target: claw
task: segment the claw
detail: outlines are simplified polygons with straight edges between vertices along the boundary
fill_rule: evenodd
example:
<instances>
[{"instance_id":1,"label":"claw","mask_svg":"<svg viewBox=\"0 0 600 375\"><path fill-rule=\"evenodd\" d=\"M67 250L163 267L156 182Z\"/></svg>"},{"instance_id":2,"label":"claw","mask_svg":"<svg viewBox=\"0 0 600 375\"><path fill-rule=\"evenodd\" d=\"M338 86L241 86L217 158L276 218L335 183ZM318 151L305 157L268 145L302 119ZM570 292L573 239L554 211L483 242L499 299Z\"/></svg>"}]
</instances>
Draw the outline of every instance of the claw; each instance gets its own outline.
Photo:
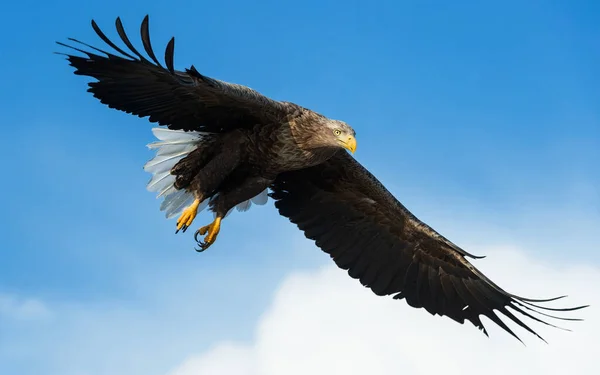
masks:
<instances>
[{"instance_id":1,"label":"claw","mask_svg":"<svg viewBox=\"0 0 600 375\"><path fill-rule=\"evenodd\" d=\"M184 234L195 218L197 214L198 207L202 201L200 199L196 199L189 207L185 208L181 215L177 221L177 229L176 234L181 230Z\"/></svg>"},{"instance_id":2,"label":"claw","mask_svg":"<svg viewBox=\"0 0 600 375\"><path fill-rule=\"evenodd\" d=\"M198 252L203 252L214 243L218 234L220 230L221 217L216 217L214 221L210 224L202 227L195 232L194 238L198 244L200 248L194 249ZM198 239L198 235L206 235L203 242Z\"/></svg>"},{"instance_id":3,"label":"claw","mask_svg":"<svg viewBox=\"0 0 600 375\"><path fill-rule=\"evenodd\" d=\"M182 233L185 233L186 231L189 227L189 226L184 224L183 226L182 224L181 228L178 228L175 232L176 235L181 229Z\"/></svg>"}]
</instances>

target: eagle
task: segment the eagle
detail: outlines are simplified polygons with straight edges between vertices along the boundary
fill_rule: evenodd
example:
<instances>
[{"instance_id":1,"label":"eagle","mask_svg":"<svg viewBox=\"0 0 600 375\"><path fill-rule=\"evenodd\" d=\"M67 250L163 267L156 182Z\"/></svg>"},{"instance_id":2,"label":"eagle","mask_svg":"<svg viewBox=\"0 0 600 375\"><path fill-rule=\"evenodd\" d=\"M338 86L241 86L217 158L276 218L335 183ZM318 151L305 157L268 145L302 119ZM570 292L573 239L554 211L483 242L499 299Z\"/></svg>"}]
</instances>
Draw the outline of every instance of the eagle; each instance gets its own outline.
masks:
<instances>
[{"instance_id":1,"label":"eagle","mask_svg":"<svg viewBox=\"0 0 600 375\"><path fill-rule=\"evenodd\" d=\"M212 211L214 221L197 229L194 237L199 246L196 251L204 251L215 243L225 217L234 209L245 212L253 204L265 204L270 197L279 213L293 223L343 270L377 295L403 299L413 308L423 308L432 315L446 316L461 324L467 320L488 336L480 317L485 316L515 338L521 340L497 313L501 314L530 333L546 341L514 313L557 328L542 317L569 320L580 319L557 316L550 313L579 310L588 306L556 308L542 305L566 296L544 299L525 298L506 292L471 264L468 259L483 258L469 253L453 243L416 217L402 204L364 167L352 155L357 149L356 132L347 123L327 117L294 103L271 99L246 86L225 82L202 74L192 65L183 71L174 69L174 37L166 45L163 64L157 59L150 42L149 19L146 14L141 24L140 33L145 56L133 46L119 17L115 21L116 30L127 51L111 41L92 19L91 26L102 41L114 51L110 52L69 37L70 43L57 43L83 55L60 52L74 69L75 74L94 78L87 91L108 107L147 119L159 125L152 130L158 141L147 145L157 153L143 168L153 175L146 187L163 199L160 208L169 219L177 216L176 232L186 232L200 211L207 207Z\"/></svg>"}]
</instances>

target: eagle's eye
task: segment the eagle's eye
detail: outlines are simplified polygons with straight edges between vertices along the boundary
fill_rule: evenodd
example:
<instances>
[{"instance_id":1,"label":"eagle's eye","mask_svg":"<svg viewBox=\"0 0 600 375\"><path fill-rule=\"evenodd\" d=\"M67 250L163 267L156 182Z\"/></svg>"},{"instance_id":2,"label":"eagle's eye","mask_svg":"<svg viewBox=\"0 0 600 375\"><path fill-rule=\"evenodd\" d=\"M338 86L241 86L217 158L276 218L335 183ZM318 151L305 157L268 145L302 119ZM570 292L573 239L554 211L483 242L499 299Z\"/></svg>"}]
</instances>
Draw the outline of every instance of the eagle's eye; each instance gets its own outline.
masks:
<instances>
[{"instance_id":1,"label":"eagle's eye","mask_svg":"<svg viewBox=\"0 0 600 375\"><path fill-rule=\"evenodd\" d=\"M333 131L336 136L342 135L341 134L341 130L337 129L336 129Z\"/></svg>"}]
</instances>

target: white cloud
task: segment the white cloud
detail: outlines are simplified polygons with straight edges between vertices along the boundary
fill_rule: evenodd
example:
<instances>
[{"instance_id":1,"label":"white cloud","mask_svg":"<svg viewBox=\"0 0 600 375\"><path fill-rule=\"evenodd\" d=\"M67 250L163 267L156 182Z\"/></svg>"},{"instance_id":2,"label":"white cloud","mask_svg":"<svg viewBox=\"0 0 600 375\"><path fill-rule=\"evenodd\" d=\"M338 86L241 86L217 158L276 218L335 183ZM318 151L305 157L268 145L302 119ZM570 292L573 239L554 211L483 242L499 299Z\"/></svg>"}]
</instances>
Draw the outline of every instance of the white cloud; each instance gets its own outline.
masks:
<instances>
[{"instance_id":1,"label":"white cloud","mask_svg":"<svg viewBox=\"0 0 600 375\"><path fill-rule=\"evenodd\" d=\"M535 323L531 324L550 344L545 343L517 328L516 332L525 341L526 347L488 321L484 321L490 334L489 339L469 323L459 325L447 318L433 317L422 309L411 308L404 302L376 296L342 271L332 266L313 272L296 273L288 277L279 289L272 303L259 322L254 342L248 345L223 342L202 353L190 357L182 364L171 371L168 375L222 375L367 374L390 374L395 373L428 374L443 370L445 374L475 374L481 372L489 374L533 374L537 373L554 374L575 373L579 375L600 373L600 366L596 357L598 338L600 334L600 293L597 288L600 283L600 269L586 266L550 266L524 256L522 252L505 248L477 252L489 254L488 258L477 262L480 268L508 290L524 296L545 297L568 293L567 304L592 304L589 308L577 313L584 322L559 322L574 332L565 332Z\"/></svg>"},{"instance_id":2,"label":"white cloud","mask_svg":"<svg viewBox=\"0 0 600 375\"><path fill-rule=\"evenodd\" d=\"M489 373L510 371L525 374L569 370L580 375L596 373L598 369L593 355L600 329L599 313L600 293L595 289L600 283L600 269L586 266L553 266L526 258L518 251L502 248L493 249L467 246L473 253L489 255L478 266L506 289L527 296L544 297L570 293L569 304L592 304L588 311L580 312L585 321L566 325L575 332L564 332L534 325L548 341L549 346L519 330L527 348L488 322L489 340L469 323L462 326L446 318L432 317L424 310L411 308L404 302L376 296L334 266L310 272L295 272L284 277L269 274L269 269L257 274L256 269L238 261L239 267L214 269L205 258L194 258L196 262L169 264L153 267L152 275L137 272L130 282L136 297L117 299L64 300L19 298L13 295L0 299L0 373L64 375L108 375L125 373L129 375L234 375L311 374L395 373L404 370L412 374L429 373L442 368L451 375L484 370ZM316 256L318 249L306 246L303 240L301 252Z\"/></svg>"}]
</instances>

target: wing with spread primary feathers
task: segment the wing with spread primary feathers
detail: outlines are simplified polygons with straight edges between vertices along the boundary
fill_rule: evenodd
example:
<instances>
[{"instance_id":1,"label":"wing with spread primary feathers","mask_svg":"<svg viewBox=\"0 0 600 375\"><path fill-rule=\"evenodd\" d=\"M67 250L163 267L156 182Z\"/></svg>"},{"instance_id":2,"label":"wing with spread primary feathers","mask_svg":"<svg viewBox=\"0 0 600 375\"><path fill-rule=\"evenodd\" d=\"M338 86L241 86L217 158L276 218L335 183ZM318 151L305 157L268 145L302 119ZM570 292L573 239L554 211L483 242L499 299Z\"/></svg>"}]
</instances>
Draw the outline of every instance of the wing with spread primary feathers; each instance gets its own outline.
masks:
<instances>
[{"instance_id":1,"label":"wing with spread primary feathers","mask_svg":"<svg viewBox=\"0 0 600 375\"><path fill-rule=\"evenodd\" d=\"M367 170L346 152L342 150L326 163L313 167L280 175L273 185L271 195L280 214L288 218L304 232L307 238L315 240L317 245L331 256L337 265L378 295L393 295L397 299L405 299L411 307L424 308L433 315L447 316L462 324L467 319L487 335L486 330L480 319L481 314L486 316L519 340L513 331L496 315L498 311L534 335L540 336L512 313L517 312L539 322L552 325L529 313L535 313L558 319L575 320L579 319L555 317L538 310L569 311L580 309L587 306L560 309L545 307L538 304L560 298L537 300L520 297L508 293L496 285L472 265L465 257L476 258L452 243L415 217Z\"/></svg>"},{"instance_id":2,"label":"wing with spread primary feathers","mask_svg":"<svg viewBox=\"0 0 600 375\"><path fill-rule=\"evenodd\" d=\"M216 132L226 132L236 128L250 128L256 125L279 120L286 117L289 104L273 100L245 86L228 83L202 75L192 66L184 72L175 70L173 66L174 48L174 37L170 40L165 51L165 69L158 60L151 47L147 15L141 25L141 36L143 47L151 61L138 52L129 39L119 18L116 19L116 29L121 39L130 51L125 51L112 42L92 20L92 28L104 42L122 56L107 52L72 38L70 40L90 49L88 51L59 42L57 43L85 54L86 57L65 54L71 66L75 67L75 74L93 77L98 82L90 82L88 90L103 103L113 108L142 117L149 116L149 120L174 129Z\"/></svg>"}]
</instances>

